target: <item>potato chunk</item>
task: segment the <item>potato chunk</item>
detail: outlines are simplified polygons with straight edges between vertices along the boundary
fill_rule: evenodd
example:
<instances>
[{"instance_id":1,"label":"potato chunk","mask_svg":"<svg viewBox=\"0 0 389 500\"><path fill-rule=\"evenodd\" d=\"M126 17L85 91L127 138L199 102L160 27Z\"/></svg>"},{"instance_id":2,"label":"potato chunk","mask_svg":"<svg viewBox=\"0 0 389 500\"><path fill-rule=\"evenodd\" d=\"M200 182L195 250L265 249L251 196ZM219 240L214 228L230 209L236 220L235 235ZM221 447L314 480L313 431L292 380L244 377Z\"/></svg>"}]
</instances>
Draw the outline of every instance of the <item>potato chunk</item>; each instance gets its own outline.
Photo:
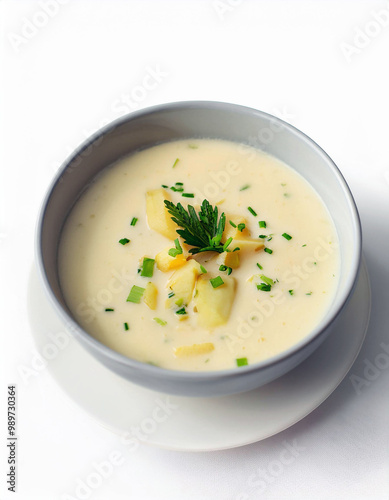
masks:
<instances>
[{"instance_id":1,"label":"potato chunk","mask_svg":"<svg viewBox=\"0 0 389 500\"><path fill-rule=\"evenodd\" d=\"M144 302L150 309L155 310L157 306L157 300L158 290L156 286L151 282L149 282L146 286L145 291L143 295L143 300Z\"/></svg>"},{"instance_id":2,"label":"potato chunk","mask_svg":"<svg viewBox=\"0 0 389 500\"><path fill-rule=\"evenodd\" d=\"M236 238L241 239L248 237L250 237L250 232L247 226L247 219L240 215L226 215L226 221L225 228L223 234L223 242L227 240L227 239L231 237L234 239ZM238 224L244 223L246 226L243 231L239 231ZM235 229L230 223L230 219L236 225Z\"/></svg>"},{"instance_id":3,"label":"potato chunk","mask_svg":"<svg viewBox=\"0 0 389 500\"><path fill-rule=\"evenodd\" d=\"M146 209L147 219L149 227L170 239L173 240L178 237L176 231L177 225L172 220L165 206L164 200L172 201L168 192L161 188L152 191L148 191L146 195Z\"/></svg>"},{"instance_id":4,"label":"potato chunk","mask_svg":"<svg viewBox=\"0 0 389 500\"><path fill-rule=\"evenodd\" d=\"M197 315L199 325L205 328L212 328L224 324L228 321L235 294L235 279L227 276L223 276L224 284L214 289L209 279L204 276L200 276L197 282L197 294L195 297L195 301L198 314Z\"/></svg>"},{"instance_id":5,"label":"potato chunk","mask_svg":"<svg viewBox=\"0 0 389 500\"><path fill-rule=\"evenodd\" d=\"M260 239L234 239L231 243L229 247L232 251L236 248L239 247L240 251L258 251L264 248L264 244L262 240ZM239 253L237 252L232 252L235 253Z\"/></svg>"},{"instance_id":6,"label":"potato chunk","mask_svg":"<svg viewBox=\"0 0 389 500\"><path fill-rule=\"evenodd\" d=\"M201 271L200 265L193 259L186 262L185 265L175 271L169 280L167 285L174 294L175 295L166 301L166 307L187 306L191 300L196 280Z\"/></svg>"},{"instance_id":7,"label":"potato chunk","mask_svg":"<svg viewBox=\"0 0 389 500\"><path fill-rule=\"evenodd\" d=\"M234 269L238 268L240 264L239 251L235 251L237 252L224 252L220 254L219 255L216 260L217 264L222 265L224 265L233 269Z\"/></svg>"},{"instance_id":8,"label":"potato chunk","mask_svg":"<svg viewBox=\"0 0 389 500\"><path fill-rule=\"evenodd\" d=\"M157 268L163 272L166 272L183 266L186 262L186 258L184 254L179 254L175 257L173 257L168 253L171 248L174 248L174 244L170 245L156 255L155 259Z\"/></svg>"},{"instance_id":9,"label":"potato chunk","mask_svg":"<svg viewBox=\"0 0 389 500\"><path fill-rule=\"evenodd\" d=\"M208 353L214 350L214 344L212 343L203 343L201 344L194 344L190 346L180 346L182 347L175 348L174 352L177 357L182 357L186 356L203 354Z\"/></svg>"}]
</instances>

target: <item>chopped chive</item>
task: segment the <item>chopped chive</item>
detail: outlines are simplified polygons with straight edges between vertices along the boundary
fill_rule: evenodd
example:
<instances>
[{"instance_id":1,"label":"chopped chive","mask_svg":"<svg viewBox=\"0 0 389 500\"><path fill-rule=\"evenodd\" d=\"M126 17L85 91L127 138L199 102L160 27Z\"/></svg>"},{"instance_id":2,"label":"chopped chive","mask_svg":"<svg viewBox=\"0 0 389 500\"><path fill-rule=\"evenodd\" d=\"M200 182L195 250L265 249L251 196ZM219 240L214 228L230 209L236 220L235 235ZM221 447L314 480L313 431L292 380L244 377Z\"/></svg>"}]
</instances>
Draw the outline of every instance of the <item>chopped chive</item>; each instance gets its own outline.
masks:
<instances>
[{"instance_id":1,"label":"chopped chive","mask_svg":"<svg viewBox=\"0 0 389 500\"><path fill-rule=\"evenodd\" d=\"M281 186L285 187L286 185L286 183L281 183Z\"/></svg>"},{"instance_id":2,"label":"chopped chive","mask_svg":"<svg viewBox=\"0 0 389 500\"><path fill-rule=\"evenodd\" d=\"M288 291L291 296L294 294L294 290L292 289Z\"/></svg>"},{"instance_id":3,"label":"chopped chive","mask_svg":"<svg viewBox=\"0 0 389 500\"><path fill-rule=\"evenodd\" d=\"M105 311L108 312L112 312L115 310L112 308L106 308Z\"/></svg>"},{"instance_id":4,"label":"chopped chive","mask_svg":"<svg viewBox=\"0 0 389 500\"><path fill-rule=\"evenodd\" d=\"M284 197L288 197L286 198L290 197L290 194L289 193L284 193Z\"/></svg>"},{"instance_id":5,"label":"chopped chive","mask_svg":"<svg viewBox=\"0 0 389 500\"><path fill-rule=\"evenodd\" d=\"M175 294L174 292L170 292L168 295L168 298L172 298Z\"/></svg>"},{"instance_id":6,"label":"chopped chive","mask_svg":"<svg viewBox=\"0 0 389 500\"><path fill-rule=\"evenodd\" d=\"M305 294L309 296L312 295L312 292L308 292L308 293Z\"/></svg>"},{"instance_id":7,"label":"chopped chive","mask_svg":"<svg viewBox=\"0 0 389 500\"><path fill-rule=\"evenodd\" d=\"M253 209L253 208L249 206L248 209L251 214L256 217L257 215L257 214Z\"/></svg>"},{"instance_id":8,"label":"chopped chive","mask_svg":"<svg viewBox=\"0 0 389 500\"><path fill-rule=\"evenodd\" d=\"M240 247L235 247L237 248L234 248L233 252L241 250L240 249Z\"/></svg>"},{"instance_id":9,"label":"chopped chive","mask_svg":"<svg viewBox=\"0 0 389 500\"><path fill-rule=\"evenodd\" d=\"M219 267L219 271L225 271L227 270L227 266L223 265L220 265Z\"/></svg>"},{"instance_id":10,"label":"chopped chive","mask_svg":"<svg viewBox=\"0 0 389 500\"><path fill-rule=\"evenodd\" d=\"M223 279L219 276L209 280L213 288L216 288L224 284L224 283Z\"/></svg>"},{"instance_id":11,"label":"chopped chive","mask_svg":"<svg viewBox=\"0 0 389 500\"><path fill-rule=\"evenodd\" d=\"M233 238L231 237L224 243L223 247L223 251L226 251L231 242L232 242Z\"/></svg>"},{"instance_id":12,"label":"chopped chive","mask_svg":"<svg viewBox=\"0 0 389 500\"><path fill-rule=\"evenodd\" d=\"M133 217L130 224L131 226L135 226L138 220L138 218L134 217Z\"/></svg>"},{"instance_id":13,"label":"chopped chive","mask_svg":"<svg viewBox=\"0 0 389 500\"><path fill-rule=\"evenodd\" d=\"M174 241L175 245L175 248L173 248L169 249L168 253L171 257L175 257L178 255L183 253L183 251L179 241L177 237Z\"/></svg>"},{"instance_id":14,"label":"chopped chive","mask_svg":"<svg viewBox=\"0 0 389 500\"><path fill-rule=\"evenodd\" d=\"M131 241L127 238L123 238L119 240L119 243L123 245L125 245L129 243Z\"/></svg>"},{"instance_id":15,"label":"chopped chive","mask_svg":"<svg viewBox=\"0 0 389 500\"><path fill-rule=\"evenodd\" d=\"M182 192L185 190L183 189L185 188L181 187L172 186L170 189L175 192Z\"/></svg>"},{"instance_id":16,"label":"chopped chive","mask_svg":"<svg viewBox=\"0 0 389 500\"><path fill-rule=\"evenodd\" d=\"M180 186L182 186L185 185L181 182L176 182L175 185L178 186L176 185Z\"/></svg>"},{"instance_id":17,"label":"chopped chive","mask_svg":"<svg viewBox=\"0 0 389 500\"><path fill-rule=\"evenodd\" d=\"M153 276L153 272L155 260L150 258L145 257L143 260L143 265L142 263L141 271L140 275L143 277L151 277Z\"/></svg>"},{"instance_id":18,"label":"chopped chive","mask_svg":"<svg viewBox=\"0 0 389 500\"><path fill-rule=\"evenodd\" d=\"M270 235L268 239L267 237L267 241L270 241L274 238L271 236Z\"/></svg>"},{"instance_id":19,"label":"chopped chive","mask_svg":"<svg viewBox=\"0 0 389 500\"><path fill-rule=\"evenodd\" d=\"M184 301L184 300L182 297L178 299L175 302L175 304L179 307L181 307L183 305Z\"/></svg>"},{"instance_id":20,"label":"chopped chive","mask_svg":"<svg viewBox=\"0 0 389 500\"><path fill-rule=\"evenodd\" d=\"M237 366L240 367L248 365L248 361L246 357L242 357L244 358L237 358L236 361Z\"/></svg>"},{"instance_id":21,"label":"chopped chive","mask_svg":"<svg viewBox=\"0 0 389 500\"><path fill-rule=\"evenodd\" d=\"M178 162L179 162L179 158L176 158L176 159L172 167L173 168L175 168Z\"/></svg>"},{"instance_id":22,"label":"chopped chive","mask_svg":"<svg viewBox=\"0 0 389 500\"><path fill-rule=\"evenodd\" d=\"M263 239L267 238L267 235L262 234L258 236L260 237L259 238Z\"/></svg>"},{"instance_id":23,"label":"chopped chive","mask_svg":"<svg viewBox=\"0 0 389 500\"><path fill-rule=\"evenodd\" d=\"M235 228L237 227L235 223L233 223L230 219L229 221L230 225Z\"/></svg>"},{"instance_id":24,"label":"chopped chive","mask_svg":"<svg viewBox=\"0 0 389 500\"><path fill-rule=\"evenodd\" d=\"M127 322L125 322L124 325L124 330L127 331L129 330L129 326Z\"/></svg>"},{"instance_id":25,"label":"chopped chive","mask_svg":"<svg viewBox=\"0 0 389 500\"><path fill-rule=\"evenodd\" d=\"M230 275L232 272L232 268L231 267L227 267L227 275Z\"/></svg>"},{"instance_id":26,"label":"chopped chive","mask_svg":"<svg viewBox=\"0 0 389 500\"><path fill-rule=\"evenodd\" d=\"M188 198L193 198L196 196L192 193L182 193L182 196Z\"/></svg>"},{"instance_id":27,"label":"chopped chive","mask_svg":"<svg viewBox=\"0 0 389 500\"><path fill-rule=\"evenodd\" d=\"M243 232L243 231L245 228L246 227L244 223L239 223L237 227L238 227L238 231Z\"/></svg>"},{"instance_id":28,"label":"chopped chive","mask_svg":"<svg viewBox=\"0 0 389 500\"><path fill-rule=\"evenodd\" d=\"M264 250L266 253L270 254L274 253L272 252L274 251L269 248L265 247Z\"/></svg>"},{"instance_id":29,"label":"chopped chive","mask_svg":"<svg viewBox=\"0 0 389 500\"><path fill-rule=\"evenodd\" d=\"M200 265L200 270L201 268L202 273L207 273L207 271L204 266Z\"/></svg>"},{"instance_id":30,"label":"chopped chive","mask_svg":"<svg viewBox=\"0 0 389 500\"><path fill-rule=\"evenodd\" d=\"M260 277L266 284L270 285L274 285L274 281L270 278L265 276L265 275L261 274L263 275L260 275Z\"/></svg>"},{"instance_id":31,"label":"chopped chive","mask_svg":"<svg viewBox=\"0 0 389 500\"><path fill-rule=\"evenodd\" d=\"M303 243L302 247L306 247L308 245L304 244Z\"/></svg>"},{"instance_id":32,"label":"chopped chive","mask_svg":"<svg viewBox=\"0 0 389 500\"><path fill-rule=\"evenodd\" d=\"M271 285L266 283L259 283L261 284L257 284L257 289L259 290L268 292L271 291Z\"/></svg>"},{"instance_id":33,"label":"chopped chive","mask_svg":"<svg viewBox=\"0 0 389 500\"><path fill-rule=\"evenodd\" d=\"M163 184L160 186L163 188L168 189L168 186Z\"/></svg>"},{"instance_id":34,"label":"chopped chive","mask_svg":"<svg viewBox=\"0 0 389 500\"><path fill-rule=\"evenodd\" d=\"M240 188L240 191L248 190L247 189L251 186L248 184L245 185Z\"/></svg>"},{"instance_id":35,"label":"chopped chive","mask_svg":"<svg viewBox=\"0 0 389 500\"><path fill-rule=\"evenodd\" d=\"M186 307L182 307L182 308L176 311L175 313L179 315L183 315L187 314L187 312L185 308Z\"/></svg>"},{"instance_id":36,"label":"chopped chive","mask_svg":"<svg viewBox=\"0 0 389 500\"><path fill-rule=\"evenodd\" d=\"M266 228L267 226L266 221L259 221L258 223L260 228Z\"/></svg>"},{"instance_id":37,"label":"chopped chive","mask_svg":"<svg viewBox=\"0 0 389 500\"><path fill-rule=\"evenodd\" d=\"M282 235L285 239L290 240L292 239L292 235L291 237L288 233L283 233Z\"/></svg>"},{"instance_id":38,"label":"chopped chive","mask_svg":"<svg viewBox=\"0 0 389 500\"><path fill-rule=\"evenodd\" d=\"M168 323L166 321L161 319L161 318L156 317L152 319L157 322L159 325L164 326Z\"/></svg>"},{"instance_id":39,"label":"chopped chive","mask_svg":"<svg viewBox=\"0 0 389 500\"><path fill-rule=\"evenodd\" d=\"M145 290L145 288L134 285L131 289L131 290L126 300L126 301L136 303L140 303L140 300Z\"/></svg>"},{"instance_id":40,"label":"chopped chive","mask_svg":"<svg viewBox=\"0 0 389 500\"><path fill-rule=\"evenodd\" d=\"M255 264L259 267L258 268L262 270L263 268L259 263Z\"/></svg>"}]
</instances>

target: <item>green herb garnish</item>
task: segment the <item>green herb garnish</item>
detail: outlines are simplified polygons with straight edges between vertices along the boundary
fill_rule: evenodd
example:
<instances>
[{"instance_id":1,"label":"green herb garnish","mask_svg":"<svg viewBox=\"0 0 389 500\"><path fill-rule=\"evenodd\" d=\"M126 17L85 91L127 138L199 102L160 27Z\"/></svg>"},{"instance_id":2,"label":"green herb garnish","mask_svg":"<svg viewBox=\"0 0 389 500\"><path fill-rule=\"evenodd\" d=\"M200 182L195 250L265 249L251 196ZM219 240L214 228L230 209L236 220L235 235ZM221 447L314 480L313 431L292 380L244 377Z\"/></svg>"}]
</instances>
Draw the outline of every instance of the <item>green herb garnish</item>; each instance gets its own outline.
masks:
<instances>
[{"instance_id":1,"label":"green herb garnish","mask_svg":"<svg viewBox=\"0 0 389 500\"><path fill-rule=\"evenodd\" d=\"M141 271L140 275L143 277L152 277L153 275L153 271L155 260L150 258L145 257L143 260L143 265L142 263Z\"/></svg>"},{"instance_id":2,"label":"green herb garnish","mask_svg":"<svg viewBox=\"0 0 389 500\"><path fill-rule=\"evenodd\" d=\"M305 294L309 296L312 295L312 292L308 292L308 293Z\"/></svg>"},{"instance_id":3,"label":"green herb garnish","mask_svg":"<svg viewBox=\"0 0 389 500\"><path fill-rule=\"evenodd\" d=\"M127 331L129 330L129 326L127 322L125 322L124 325L124 330Z\"/></svg>"},{"instance_id":4,"label":"green herb garnish","mask_svg":"<svg viewBox=\"0 0 389 500\"><path fill-rule=\"evenodd\" d=\"M194 198L195 195L192 193L182 193L182 196L188 198Z\"/></svg>"},{"instance_id":5,"label":"green herb garnish","mask_svg":"<svg viewBox=\"0 0 389 500\"><path fill-rule=\"evenodd\" d=\"M168 298L172 298L175 294L174 292L170 292L168 295Z\"/></svg>"},{"instance_id":6,"label":"green herb garnish","mask_svg":"<svg viewBox=\"0 0 389 500\"><path fill-rule=\"evenodd\" d=\"M186 307L182 307L182 308L176 311L176 314L180 315L184 315L188 313L187 312L185 308Z\"/></svg>"},{"instance_id":7,"label":"green herb garnish","mask_svg":"<svg viewBox=\"0 0 389 500\"><path fill-rule=\"evenodd\" d=\"M115 310L112 308L106 308L105 311L108 312L112 312Z\"/></svg>"},{"instance_id":8,"label":"green herb garnish","mask_svg":"<svg viewBox=\"0 0 389 500\"><path fill-rule=\"evenodd\" d=\"M242 232L245 228L246 227L244 223L239 223L237 227L238 227L238 231Z\"/></svg>"},{"instance_id":9,"label":"green herb garnish","mask_svg":"<svg viewBox=\"0 0 389 500\"><path fill-rule=\"evenodd\" d=\"M126 301L134 303L140 303L140 300L143 295L145 288L134 285L131 290L126 300Z\"/></svg>"},{"instance_id":10,"label":"green herb garnish","mask_svg":"<svg viewBox=\"0 0 389 500\"><path fill-rule=\"evenodd\" d=\"M200 264L200 269L204 274L208 272L207 271L205 267L201 265Z\"/></svg>"},{"instance_id":11,"label":"green herb garnish","mask_svg":"<svg viewBox=\"0 0 389 500\"><path fill-rule=\"evenodd\" d=\"M227 266L223 265L220 265L219 267L219 271L225 271L227 270Z\"/></svg>"},{"instance_id":12,"label":"green herb garnish","mask_svg":"<svg viewBox=\"0 0 389 500\"><path fill-rule=\"evenodd\" d=\"M242 357L244 358L237 358L236 361L237 366L240 367L248 365L248 361L246 357Z\"/></svg>"},{"instance_id":13,"label":"green herb garnish","mask_svg":"<svg viewBox=\"0 0 389 500\"><path fill-rule=\"evenodd\" d=\"M257 289L259 290L268 292L271 291L271 285L266 283L259 283L261 284L257 284Z\"/></svg>"},{"instance_id":14,"label":"green herb garnish","mask_svg":"<svg viewBox=\"0 0 389 500\"><path fill-rule=\"evenodd\" d=\"M259 263L256 264L261 271L263 268Z\"/></svg>"},{"instance_id":15,"label":"green herb garnish","mask_svg":"<svg viewBox=\"0 0 389 500\"><path fill-rule=\"evenodd\" d=\"M216 288L224 284L224 283L223 279L219 276L216 277L211 279L210 278L210 282L213 288Z\"/></svg>"},{"instance_id":16,"label":"green herb garnish","mask_svg":"<svg viewBox=\"0 0 389 500\"><path fill-rule=\"evenodd\" d=\"M230 275L232 272L232 268L231 267L227 267L227 275Z\"/></svg>"},{"instance_id":17,"label":"green herb garnish","mask_svg":"<svg viewBox=\"0 0 389 500\"><path fill-rule=\"evenodd\" d=\"M253 208L249 206L248 209L251 214L256 217L257 215L257 214L253 209Z\"/></svg>"},{"instance_id":18,"label":"green herb garnish","mask_svg":"<svg viewBox=\"0 0 389 500\"><path fill-rule=\"evenodd\" d=\"M184 300L182 297L178 299L175 302L175 304L179 307L180 307L184 304Z\"/></svg>"},{"instance_id":19,"label":"green herb garnish","mask_svg":"<svg viewBox=\"0 0 389 500\"><path fill-rule=\"evenodd\" d=\"M292 239L292 235L291 237L288 233L283 233L282 235L285 239L290 240Z\"/></svg>"},{"instance_id":20,"label":"green herb garnish","mask_svg":"<svg viewBox=\"0 0 389 500\"><path fill-rule=\"evenodd\" d=\"M265 283L270 285L274 285L274 280L270 279L272 278L266 277L266 276L262 274L261 276L260 274L260 277Z\"/></svg>"},{"instance_id":21,"label":"green herb garnish","mask_svg":"<svg viewBox=\"0 0 389 500\"><path fill-rule=\"evenodd\" d=\"M168 189L168 186L163 184L160 186L163 188Z\"/></svg>"},{"instance_id":22,"label":"green herb garnish","mask_svg":"<svg viewBox=\"0 0 389 500\"><path fill-rule=\"evenodd\" d=\"M224 244L222 248L223 248L223 251L227 251L228 246L230 245L233 239L231 236Z\"/></svg>"},{"instance_id":23,"label":"green herb garnish","mask_svg":"<svg viewBox=\"0 0 389 500\"><path fill-rule=\"evenodd\" d=\"M230 219L229 221L230 225L235 228L237 227L235 223L233 223Z\"/></svg>"},{"instance_id":24,"label":"green herb garnish","mask_svg":"<svg viewBox=\"0 0 389 500\"><path fill-rule=\"evenodd\" d=\"M260 228L266 228L267 226L266 221L259 221L258 223Z\"/></svg>"},{"instance_id":25,"label":"green herb garnish","mask_svg":"<svg viewBox=\"0 0 389 500\"><path fill-rule=\"evenodd\" d=\"M175 246L175 248L173 248L169 249L168 253L171 257L175 257L178 255L183 253L183 251L178 239L178 238L174 240Z\"/></svg>"},{"instance_id":26,"label":"green herb garnish","mask_svg":"<svg viewBox=\"0 0 389 500\"><path fill-rule=\"evenodd\" d=\"M274 253L272 252L274 251L269 248L265 247L264 250L266 253L270 254Z\"/></svg>"},{"instance_id":27,"label":"green herb garnish","mask_svg":"<svg viewBox=\"0 0 389 500\"><path fill-rule=\"evenodd\" d=\"M292 289L288 291L291 296L294 294L294 290Z\"/></svg>"},{"instance_id":28,"label":"green herb garnish","mask_svg":"<svg viewBox=\"0 0 389 500\"><path fill-rule=\"evenodd\" d=\"M179 158L176 158L176 159L172 167L173 168L175 168L178 162L179 162Z\"/></svg>"},{"instance_id":29,"label":"green herb garnish","mask_svg":"<svg viewBox=\"0 0 389 500\"><path fill-rule=\"evenodd\" d=\"M189 205L187 210L179 203L176 205L168 200L164 200L165 205L173 221L183 229L177 229L177 233L182 237L185 243L194 247L189 250L190 254L195 254L206 251L212 251L220 253L224 251L221 242L226 220L224 212L219 219L218 214L218 207L213 208L211 204L206 200L203 201L198 215L193 206Z\"/></svg>"},{"instance_id":30,"label":"green herb garnish","mask_svg":"<svg viewBox=\"0 0 389 500\"><path fill-rule=\"evenodd\" d=\"M133 217L130 224L131 226L135 226L138 220L138 218Z\"/></svg>"},{"instance_id":31,"label":"green herb garnish","mask_svg":"<svg viewBox=\"0 0 389 500\"><path fill-rule=\"evenodd\" d=\"M126 238L123 238L119 240L119 243L123 245L125 245L129 243L130 241L130 240Z\"/></svg>"},{"instance_id":32,"label":"green herb garnish","mask_svg":"<svg viewBox=\"0 0 389 500\"><path fill-rule=\"evenodd\" d=\"M164 326L168 323L166 321L161 319L161 318L156 317L152 319L157 322L159 325Z\"/></svg>"},{"instance_id":33,"label":"green herb garnish","mask_svg":"<svg viewBox=\"0 0 389 500\"><path fill-rule=\"evenodd\" d=\"M247 189L251 186L248 184L245 185L240 188L240 191L248 190Z\"/></svg>"}]
</instances>

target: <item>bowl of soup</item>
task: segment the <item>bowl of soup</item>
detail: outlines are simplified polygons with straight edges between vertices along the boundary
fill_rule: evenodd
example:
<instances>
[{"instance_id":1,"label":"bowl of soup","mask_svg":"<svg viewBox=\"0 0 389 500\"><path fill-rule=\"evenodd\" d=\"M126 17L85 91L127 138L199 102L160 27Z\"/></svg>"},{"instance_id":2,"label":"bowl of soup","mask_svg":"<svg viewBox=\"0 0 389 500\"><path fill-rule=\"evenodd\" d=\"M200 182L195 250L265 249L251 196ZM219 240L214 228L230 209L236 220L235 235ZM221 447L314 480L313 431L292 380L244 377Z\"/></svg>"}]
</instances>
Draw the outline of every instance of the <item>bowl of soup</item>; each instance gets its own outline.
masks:
<instances>
[{"instance_id":1,"label":"bowl of soup","mask_svg":"<svg viewBox=\"0 0 389 500\"><path fill-rule=\"evenodd\" d=\"M255 109L219 102L181 102L157 106L130 114L101 129L67 159L50 187L40 214L37 237L37 260L42 280L52 304L78 340L102 364L130 381L155 390L187 396L218 396L251 390L282 376L307 358L332 333L336 336L336 320L353 292L360 264L361 232L357 209L346 182L332 160L315 142L291 125Z\"/></svg>"}]
</instances>

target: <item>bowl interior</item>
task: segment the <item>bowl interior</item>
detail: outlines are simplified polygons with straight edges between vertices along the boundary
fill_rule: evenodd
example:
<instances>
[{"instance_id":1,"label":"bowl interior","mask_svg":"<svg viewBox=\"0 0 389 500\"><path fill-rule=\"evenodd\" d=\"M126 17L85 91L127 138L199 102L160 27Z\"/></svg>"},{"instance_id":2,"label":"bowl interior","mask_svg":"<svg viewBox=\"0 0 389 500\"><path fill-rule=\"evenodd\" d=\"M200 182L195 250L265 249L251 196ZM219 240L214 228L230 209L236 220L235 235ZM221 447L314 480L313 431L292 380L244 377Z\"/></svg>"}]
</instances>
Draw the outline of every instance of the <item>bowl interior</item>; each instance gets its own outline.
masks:
<instances>
[{"instance_id":1,"label":"bowl interior","mask_svg":"<svg viewBox=\"0 0 389 500\"><path fill-rule=\"evenodd\" d=\"M187 138L214 138L230 140L260 148L280 159L300 173L317 191L327 206L335 224L339 238L341 258L341 266L338 290L332 306L322 322L322 327L342 308L354 285L359 266L361 246L359 220L351 194L342 176L331 160L312 140L290 125L265 113L248 108L222 103L190 102L164 105L137 112L118 120L95 135L83 145L65 162L53 184L45 201L38 230L38 258L42 274L59 304L70 315L60 288L57 264L58 243L63 225L71 208L84 189L102 169L127 154L162 142ZM320 256L333 249L323 244Z\"/></svg>"}]
</instances>

